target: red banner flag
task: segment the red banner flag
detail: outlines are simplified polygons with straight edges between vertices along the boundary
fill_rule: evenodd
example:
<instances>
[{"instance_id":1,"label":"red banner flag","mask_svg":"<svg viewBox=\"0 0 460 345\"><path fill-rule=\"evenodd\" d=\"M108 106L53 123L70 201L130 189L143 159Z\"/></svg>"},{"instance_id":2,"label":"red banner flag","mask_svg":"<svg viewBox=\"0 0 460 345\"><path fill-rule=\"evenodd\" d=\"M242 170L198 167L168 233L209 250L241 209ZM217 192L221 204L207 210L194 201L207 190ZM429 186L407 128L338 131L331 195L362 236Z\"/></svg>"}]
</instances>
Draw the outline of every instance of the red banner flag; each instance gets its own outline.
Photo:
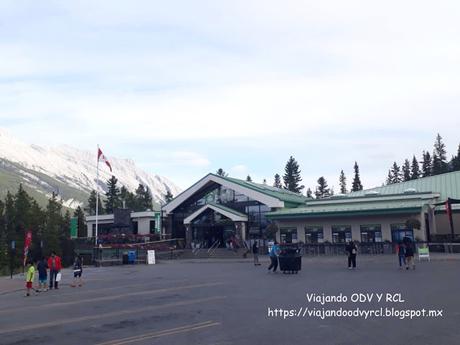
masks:
<instances>
[{"instance_id":1,"label":"red banner flag","mask_svg":"<svg viewBox=\"0 0 460 345\"><path fill-rule=\"evenodd\" d=\"M25 267L28 256L29 249L31 245L32 241L32 231L30 230L28 230L25 235L24 248L24 255L23 264Z\"/></svg>"}]
</instances>

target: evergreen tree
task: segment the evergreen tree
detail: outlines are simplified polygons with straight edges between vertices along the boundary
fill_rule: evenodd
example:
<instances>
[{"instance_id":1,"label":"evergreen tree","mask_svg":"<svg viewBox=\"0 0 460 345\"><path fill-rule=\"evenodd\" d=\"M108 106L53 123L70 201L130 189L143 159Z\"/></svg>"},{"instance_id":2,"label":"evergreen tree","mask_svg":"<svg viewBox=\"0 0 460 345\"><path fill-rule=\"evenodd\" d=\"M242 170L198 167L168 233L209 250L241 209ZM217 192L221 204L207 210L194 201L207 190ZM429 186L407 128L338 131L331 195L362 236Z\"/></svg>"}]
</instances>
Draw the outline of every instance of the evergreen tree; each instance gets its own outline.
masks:
<instances>
[{"instance_id":1,"label":"evergreen tree","mask_svg":"<svg viewBox=\"0 0 460 345\"><path fill-rule=\"evenodd\" d=\"M306 196L309 198L312 198L313 196L313 195L312 191L309 187L306 192Z\"/></svg>"},{"instance_id":2,"label":"evergreen tree","mask_svg":"<svg viewBox=\"0 0 460 345\"><path fill-rule=\"evenodd\" d=\"M393 176L391 168L388 172L387 178L386 180L386 184L388 185L393 184L394 177Z\"/></svg>"},{"instance_id":3,"label":"evergreen tree","mask_svg":"<svg viewBox=\"0 0 460 345\"><path fill-rule=\"evenodd\" d=\"M112 176L107 182L107 192L105 193L106 197L105 204L105 212L108 214L112 214L115 208L121 208L120 190L117 186L118 181L116 177Z\"/></svg>"},{"instance_id":4,"label":"evergreen tree","mask_svg":"<svg viewBox=\"0 0 460 345\"><path fill-rule=\"evenodd\" d=\"M359 191L363 189L363 186L360 180L360 176L359 167L356 161L355 160L354 169L354 178L352 184L352 192Z\"/></svg>"},{"instance_id":5,"label":"evergreen tree","mask_svg":"<svg viewBox=\"0 0 460 345\"><path fill-rule=\"evenodd\" d=\"M153 207L152 201L152 197L149 190L145 185L139 184L139 185L135 192L135 211L145 211L149 209L151 210Z\"/></svg>"},{"instance_id":6,"label":"evergreen tree","mask_svg":"<svg viewBox=\"0 0 460 345\"><path fill-rule=\"evenodd\" d=\"M134 193L131 192L126 189L123 185L120 189L120 199L125 208L132 210L136 210L138 208L136 203L137 201Z\"/></svg>"},{"instance_id":7,"label":"evergreen tree","mask_svg":"<svg viewBox=\"0 0 460 345\"><path fill-rule=\"evenodd\" d=\"M86 237L87 235L87 230L85 226L85 216L83 211L81 207L79 205L75 210L73 216L77 218L77 236L80 237Z\"/></svg>"},{"instance_id":8,"label":"evergreen tree","mask_svg":"<svg viewBox=\"0 0 460 345\"><path fill-rule=\"evenodd\" d=\"M247 175L246 180L248 182L252 182L252 177L251 179L250 175Z\"/></svg>"},{"instance_id":9,"label":"evergreen tree","mask_svg":"<svg viewBox=\"0 0 460 345\"><path fill-rule=\"evenodd\" d=\"M275 174L274 177L274 182L273 186L277 188L282 188L281 179L279 174Z\"/></svg>"},{"instance_id":10,"label":"evergreen tree","mask_svg":"<svg viewBox=\"0 0 460 345\"><path fill-rule=\"evenodd\" d=\"M407 181L411 180L411 168L410 163L408 159L406 159L402 167L402 179L403 181Z\"/></svg>"},{"instance_id":11,"label":"evergreen tree","mask_svg":"<svg viewBox=\"0 0 460 345\"><path fill-rule=\"evenodd\" d=\"M43 238L44 236L44 249L46 253L50 253L51 251L55 251L58 255L62 255L62 252L60 243L62 232L61 226L62 224L62 219L61 212L62 206L57 199L56 195L54 192L48 202L45 213L45 224Z\"/></svg>"},{"instance_id":12,"label":"evergreen tree","mask_svg":"<svg viewBox=\"0 0 460 345\"><path fill-rule=\"evenodd\" d=\"M302 180L301 175L301 171L297 162L292 155L290 157L286 164L285 169L285 173L283 177L284 184L284 188L288 190L293 192L300 193L305 186L299 184Z\"/></svg>"},{"instance_id":13,"label":"evergreen tree","mask_svg":"<svg viewBox=\"0 0 460 345\"><path fill-rule=\"evenodd\" d=\"M451 170L454 171L460 171L460 143L458 147L457 155L452 158L451 163Z\"/></svg>"},{"instance_id":14,"label":"evergreen tree","mask_svg":"<svg viewBox=\"0 0 460 345\"><path fill-rule=\"evenodd\" d=\"M395 161L391 169L391 173L392 179L391 184L397 183L401 182L403 177L402 178L401 170L399 166Z\"/></svg>"},{"instance_id":15,"label":"evergreen tree","mask_svg":"<svg viewBox=\"0 0 460 345\"><path fill-rule=\"evenodd\" d=\"M229 175L221 168L219 168L216 173L217 175L225 177Z\"/></svg>"},{"instance_id":16,"label":"evergreen tree","mask_svg":"<svg viewBox=\"0 0 460 345\"><path fill-rule=\"evenodd\" d=\"M420 176L419 164L415 156L415 154L412 159L411 170L411 174L410 172L411 178L411 180L418 179Z\"/></svg>"},{"instance_id":17,"label":"evergreen tree","mask_svg":"<svg viewBox=\"0 0 460 345\"><path fill-rule=\"evenodd\" d=\"M167 192L164 197L166 203L169 203L174 197L172 193L171 194L170 190L167 190Z\"/></svg>"},{"instance_id":18,"label":"evergreen tree","mask_svg":"<svg viewBox=\"0 0 460 345\"><path fill-rule=\"evenodd\" d=\"M95 215L96 213L96 198L97 194L95 190L92 190L88 199L88 205L87 207L89 216L90 215ZM98 208L98 214L103 214L103 207L100 196L99 195Z\"/></svg>"},{"instance_id":19,"label":"evergreen tree","mask_svg":"<svg viewBox=\"0 0 460 345\"><path fill-rule=\"evenodd\" d=\"M339 178L340 192L341 194L345 194L347 193L346 178L346 177L343 170L342 169Z\"/></svg>"},{"instance_id":20,"label":"evergreen tree","mask_svg":"<svg viewBox=\"0 0 460 345\"><path fill-rule=\"evenodd\" d=\"M7 267L8 259L8 246L6 232L6 227L4 215L4 210L5 206L3 202L0 200L0 273L1 275L1 270L3 267Z\"/></svg>"},{"instance_id":21,"label":"evergreen tree","mask_svg":"<svg viewBox=\"0 0 460 345\"><path fill-rule=\"evenodd\" d=\"M326 179L322 176L317 180L318 185L316 188L315 195L317 199L323 198L331 196L331 191L328 187L328 185Z\"/></svg>"},{"instance_id":22,"label":"evergreen tree","mask_svg":"<svg viewBox=\"0 0 460 345\"><path fill-rule=\"evenodd\" d=\"M441 174L447 172L448 172L448 165L446 156L446 152L445 145L442 141L442 137L441 137L438 132L434 145L434 147L432 165L432 174L435 175Z\"/></svg>"},{"instance_id":23,"label":"evergreen tree","mask_svg":"<svg viewBox=\"0 0 460 345\"><path fill-rule=\"evenodd\" d=\"M32 230L30 220L30 215L31 199L25 190L23 189L22 184L20 184L17 192L14 197L15 221L16 247L17 248L24 248L24 243L25 235L27 230ZM22 261L23 255L21 250L17 250L18 260Z\"/></svg>"},{"instance_id":24,"label":"evergreen tree","mask_svg":"<svg viewBox=\"0 0 460 345\"><path fill-rule=\"evenodd\" d=\"M432 161L430 153L428 152L423 151L422 168L422 177L425 177L432 176Z\"/></svg>"}]
</instances>

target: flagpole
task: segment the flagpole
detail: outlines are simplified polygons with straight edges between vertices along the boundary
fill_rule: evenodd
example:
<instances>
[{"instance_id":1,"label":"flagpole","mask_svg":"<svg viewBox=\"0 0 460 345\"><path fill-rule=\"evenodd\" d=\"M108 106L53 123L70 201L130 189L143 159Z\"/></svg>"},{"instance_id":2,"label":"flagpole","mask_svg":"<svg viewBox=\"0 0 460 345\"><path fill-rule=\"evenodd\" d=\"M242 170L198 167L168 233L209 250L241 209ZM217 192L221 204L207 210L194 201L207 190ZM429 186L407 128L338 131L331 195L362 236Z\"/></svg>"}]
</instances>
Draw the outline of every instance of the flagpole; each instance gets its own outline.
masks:
<instances>
[{"instance_id":1,"label":"flagpole","mask_svg":"<svg viewBox=\"0 0 460 345\"><path fill-rule=\"evenodd\" d=\"M98 220L99 196L99 145L97 145L97 163L96 168L97 166L96 175L96 211L95 230L95 245L97 248L98 229Z\"/></svg>"}]
</instances>

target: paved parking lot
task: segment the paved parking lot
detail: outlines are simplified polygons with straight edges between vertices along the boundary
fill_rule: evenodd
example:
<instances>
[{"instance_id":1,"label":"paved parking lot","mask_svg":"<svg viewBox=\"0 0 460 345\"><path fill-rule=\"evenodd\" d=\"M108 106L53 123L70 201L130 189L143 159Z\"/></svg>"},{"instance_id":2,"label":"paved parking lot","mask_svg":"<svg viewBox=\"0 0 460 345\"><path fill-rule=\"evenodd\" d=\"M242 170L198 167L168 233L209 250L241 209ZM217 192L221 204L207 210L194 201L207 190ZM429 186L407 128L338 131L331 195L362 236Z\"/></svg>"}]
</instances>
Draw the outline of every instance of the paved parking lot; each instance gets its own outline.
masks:
<instances>
[{"instance_id":1,"label":"paved parking lot","mask_svg":"<svg viewBox=\"0 0 460 345\"><path fill-rule=\"evenodd\" d=\"M363 345L460 344L458 326L460 322L459 276L460 260L438 260L420 263L415 271L401 271L396 266L396 258L392 256L360 257L359 270L351 271L344 268L345 258L304 258L302 271L297 275L267 274L266 264L255 268L249 261L221 260L193 262L178 261L149 266L129 266L102 268L89 268L84 271L86 285L80 288L68 287L70 271L65 271L62 289L25 298L22 291L4 291L0 296L0 344L9 344L246 344L290 344ZM363 310L379 310L380 308L442 310L442 317L406 318L402 320L394 317L333 317L323 319L308 315L305 311L339 310L353 310L359 307ZM322 304L307 301L306 293L347 296L349 300L345 303ZM402 294L403 303L377 301L376 293ZM366 296L374 296L372 302L354 303L350 301L354 292ZM269 311L282 310L282 317L268 316ZM286 317L285 311L295 311L295 315Z\"/></svg>"}]
</instances>

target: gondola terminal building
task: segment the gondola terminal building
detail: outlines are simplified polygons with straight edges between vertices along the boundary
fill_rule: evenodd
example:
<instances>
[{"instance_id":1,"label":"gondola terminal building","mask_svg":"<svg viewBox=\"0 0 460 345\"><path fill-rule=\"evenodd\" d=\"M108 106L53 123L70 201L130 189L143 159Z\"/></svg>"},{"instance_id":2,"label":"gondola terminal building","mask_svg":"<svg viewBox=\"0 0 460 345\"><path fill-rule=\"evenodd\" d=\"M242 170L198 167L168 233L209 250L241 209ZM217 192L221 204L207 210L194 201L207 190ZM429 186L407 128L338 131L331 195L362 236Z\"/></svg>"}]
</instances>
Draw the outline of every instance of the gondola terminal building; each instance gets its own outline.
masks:
<instances>
[{"instance_id":1,"label":"gondola terminal building","mask_svg":"<svg viewBox=\"0 0 460 345\"><path fill-rule=\"evenodd\" d=\"M322 199L313 199L282 189L229 177L212 174L207 175L162 207L162 232L165 237L174 238L185 238L188 247L195 243L206 245L218 243L223 247L228 239L233 237L239 239L264 238L269 223L275 223L278 229L276 236L278 241L292 243L298 242L309 243L344 243L350 239L361 242L397 242L406 236L421 241L451 240L451 227L444 207L439 205L449 199L460 199L460 171L443 174ZM460 233L460 208L455 204L452 211L453 227L456 231L455 236ZM416 221L420 224L419 229L414 228L408 220Z\"/></svg>"}]
</instances>

